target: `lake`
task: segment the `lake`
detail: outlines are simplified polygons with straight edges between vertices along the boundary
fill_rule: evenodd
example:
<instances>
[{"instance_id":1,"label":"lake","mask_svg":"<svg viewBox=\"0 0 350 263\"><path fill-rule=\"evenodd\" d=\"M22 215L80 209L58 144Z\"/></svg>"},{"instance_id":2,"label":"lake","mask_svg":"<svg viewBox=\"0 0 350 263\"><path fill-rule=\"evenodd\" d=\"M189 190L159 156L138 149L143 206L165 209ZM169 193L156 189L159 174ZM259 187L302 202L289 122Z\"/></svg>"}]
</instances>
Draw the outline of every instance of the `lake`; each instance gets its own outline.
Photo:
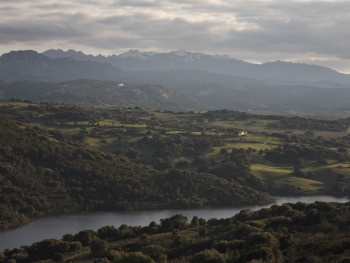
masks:
<instances>
[{"instance_id":1,"label":"lake","mask_svg":"<svg viewBox=\"0 0 350 263\"><path fill-rule=\"evenodd\" d=\"M100 212L81 214L50 217L39 219L16 229L0 232L0 251L4 251L7 248L11 249L25 245L29 245L35 242L50 238L62 238L63 235L68 233L75 234L84 229L96 230L106 225L113 225L118 228L121 224L126 224L132 226L146 226L152 221L159 223L159 219L171 217L176 214L182 214L188 217L190 221L194 215L204 219L217 218L228 218L233 216L244 209L258 210L262 208L270 207L271 205L263 206L249 206L237 208L194 209L190 210L169 210L125 212ZM346 203L350 201L350 198L340 198L328 196L306 196L302 197L273 197L275 204L292 203L300 202L311 203L317 201Z\"/></svg>"}]
</instances>

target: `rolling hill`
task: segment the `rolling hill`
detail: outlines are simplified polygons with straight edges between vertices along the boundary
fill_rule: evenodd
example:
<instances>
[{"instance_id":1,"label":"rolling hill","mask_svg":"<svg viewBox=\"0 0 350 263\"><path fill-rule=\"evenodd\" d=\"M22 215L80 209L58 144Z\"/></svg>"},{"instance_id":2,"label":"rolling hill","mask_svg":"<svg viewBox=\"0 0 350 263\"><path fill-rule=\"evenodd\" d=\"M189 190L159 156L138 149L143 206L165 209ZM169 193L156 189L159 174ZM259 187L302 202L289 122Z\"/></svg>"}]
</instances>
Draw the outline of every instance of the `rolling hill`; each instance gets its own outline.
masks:
<instances>
[{"instance_id":1,"label":"rolling hill","mask_svg":"<svg viewBox=\"0 0 350 263\"><path fill-rule=\"evenodd\" d=\"M178 111L197 111L211 108L210 107L178 92L163 87L159 85L140 85L111 81L90 80L86 79L75 80L60 82L33 80L17 80L6 78L0 79L0 98L5 99L16 98L29 99L34 101L53 102L79 105L120 108L125 107L138 107L152 109Z\"/></svg>"},{"instance_id":2,"label":"rolling hill","mask_svg":"<svg viewBox=\"0 0 350 263\"><path fill-rule=\"evenodd\" d=\"M240 184L236 182L224 179L211 174L192 172L173 171L169 170L161 172L144 165L135 163L125 156L103 152L94 147L88 146L68 135L52 129L48 130L40 128L36 125L30 125L19 122L0 114L0 231L26 223L34 218L55 214L74 213L80 211L95 211L102 210L109 211L151 208L176 208L187 202L188 207L197 207L199 203L204 206L237 205L266 203L270 201L268 194ZM69 118L91 118L91 115L84 117L84 110L74 107L47 105L50 114L45 115L44 105L27 104L29 108L40 106L42 116L53 122L52 112L62 117L66 123ZM127 118L127 112L114 111L115 115L122 119ZM133 118L139 118L141 111L135 111Z\"/></svg>"}]
</instances>

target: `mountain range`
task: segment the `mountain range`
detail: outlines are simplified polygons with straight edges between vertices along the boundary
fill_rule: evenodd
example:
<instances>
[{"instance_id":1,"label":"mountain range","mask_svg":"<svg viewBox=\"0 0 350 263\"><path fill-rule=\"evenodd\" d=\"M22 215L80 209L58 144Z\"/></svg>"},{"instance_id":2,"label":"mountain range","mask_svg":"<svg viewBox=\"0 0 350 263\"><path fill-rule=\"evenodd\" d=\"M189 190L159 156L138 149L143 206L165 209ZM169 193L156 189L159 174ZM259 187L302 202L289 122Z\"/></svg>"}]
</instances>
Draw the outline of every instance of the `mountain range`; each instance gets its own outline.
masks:
<instances>
[{"instance_id":1,"label":"mountain range","mask_svg":"<svg viewBox=\"0 0 350 263\"><path fill-rule=\"evenodd\" d=\"M287 62L278 61L261 64L254 64L232 58L226 55L209 55L201 53L193 53L185 51L176 51L165 53L143 52L136 50L131 50L125 53L118 55L105 56L99 55L98 56L86 55L80 51L69 50L67 51L51 49L42 53L51 58L72 58L82 61L93 61L97 62L108 63L125 71L156 71L199 70L212 73L243 77L264 80L269 80L289 82L307 82L311 83L316 82L329 81L338 82L346 85L350 84L350 75L338 73L337 71L321 66Z\"/></svg>"},{"instance_id":2,"label":"mountain range","mask_svg":"<svg viewBox=\"0 0 350 263\"><path fill-rule=\"evenodd\" d=\"M126 83L117 80L125 79L124 74L117 68L112 66L107 63L102 63L86 61L79 61L72 58L59 58L53 59L33 51L29 50L25 51L11 52L0 56L0 98L5 99L15 98L28 99L35 101L45 101L90 106L117 107L140 107L144 108L177 111L181 110L186 111L208 109L208 106L194 100L173 90L168 89L159 85L149 84L138 84Z\"/></svg>"},{"instance_id":3,"label":"mountain range","mask_svg":"<svg viewBox=\"0 0 350 263\"><path fill-rule=\"evenodd\" d=\"M58 81L78 79L86 78L93 79L99 79L108 80L115 79L122 73L118 68L114 67L107 63L96 63L88 61L79 61L72 58L60 58L52 59L35 51L29 50L24 51L14 51L4 54L0 58L0 76L9 76L27 78L31 78L44 79Z\"/></svg>"},{"instance_id":4,"label":"mountain range","mask_svg":"<svg viewBox=\"0 0 350 263\"><path fill-rule=\"evenodd\" d=\"M80 51L49 50L41 54L34 51L14 51L0 56L0 74L3 78L22 79L33 79L52 82L62 82L61 91L55 86L48 95L47 89L41 94L35 97L35 100L46 99L62 102L98 106L112 105L116 107L125 106L141 106L147 108L169 109L177 111L198 110L205 110L210 108L242 110L336 109L349 108L350 94L350 75L340 73L334 70L320 66L285 62L272 62L259 65L237 60L226 56L210 55L180 51L165 53L142 52L134 50L118 55L106 56L86 55ZM126 83L140 90L151 87L152 91L147 96L142 93L130 93L127 97L117 100L121 95L120 91L127 88L118 90L106 88L99 90L96 80L117 82L111 86ZM0 91L5 99L11 93L11 96L22 98L24 93L28 94L28 86L26 91L17 88L17 93L6 90L0 86ZM62 86L66 85L66 81L73 81L85 79L84 83L85 89L78 85L67 85L75 90L62 92ZM162 98L163 102L159 104L152 98ZM87 80L91 81L86 90ZM101 85L107 87L109 83Z\"/></svg>"}]
</instances>

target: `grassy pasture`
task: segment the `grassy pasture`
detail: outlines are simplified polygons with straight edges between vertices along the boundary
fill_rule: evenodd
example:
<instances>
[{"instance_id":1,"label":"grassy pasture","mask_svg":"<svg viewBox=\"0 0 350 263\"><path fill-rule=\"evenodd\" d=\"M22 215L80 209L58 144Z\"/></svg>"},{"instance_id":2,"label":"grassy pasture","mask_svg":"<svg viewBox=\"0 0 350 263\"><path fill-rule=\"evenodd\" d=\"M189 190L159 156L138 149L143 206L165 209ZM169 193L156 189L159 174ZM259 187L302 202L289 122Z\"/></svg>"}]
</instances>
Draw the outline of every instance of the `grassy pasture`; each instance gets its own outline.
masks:
<instances>
[{"instance_id":1,"label":"grassy pasture","mask_svg":"<svg viewBox=\"0 0 350 263\"><path fill-rule=\"evenodd\" d=\"M303 178L291 176L285 179L279 179L275 181L274 181L279 188L287 187L289 186L293 186L301 190L301 191L312 192L319 191L323 189L324 187L324 183L316 180L314 180Z\"/></svg>"},{"instance_id":2,"label":"grassy pasture","mask_svg":"<svg viewBox=\"0 0 350 263\"><path fill-rule=\"evenodd\" d=\"M306 129L290 129L286 130L272 129L269 125L279 121L277 119L251 118L244 120L221 121L220 117L211 119L194 113L176 114L170 112L146 111L140 111L132 109L124 109L117 115L100 115L96 112L90 116L98 116L92 120L85 120L67 121L54 118L54 114L63 112L68 115L70 106L60 105L52 105L46 109L43 105L25 102L0 102L4 110L4 114L16 116L20 118L26 117L28 125L36 125L47 130L58 130L69 135L76 135L84 131L84 142L91 146L97 147L104 151L113 152L124 152L131 149L139 151L141 155L135 161L150 165L154 158L153 153L157 150L155 146L139 144L143 137L158 137L165 140L180 134L184 141L191 140L200 136L205 136L210 140L217 140L221 146L214 146L199 154L199 158L204 158L210 168L217 167L226 162L235 162L229 158L232 148L253 149L256 151L249 151L250 167L252 174L262 179L269 185L275 187L294 187L306 193L318 192L325 188L329 189L336 184L339 175L344 175L348 185L350 180L350 162L342 162L325 158L321 161L312 161L305 159L301 170L305 175L309 172L314 173L312 178L294 176L292 162L286 165L267 161L258 151L263 150L269 150L286 143L293 145L302 145L302 142L293 142L271 136L273 132L286 135L302 135L310 140L319 136L332 142L326 147L330 150L336 151L340 148L339 144L334 146L332 141L345 136L350 132L350 128L342 132L325 131L313 130L314 135L309 137L305 136ZM174 155L170 161L175 163L186 160L190 165L178 169L195 170L200 166L192 163L197 156L184 156ZM74 113L85 118L90 115L88 111L93 109L84 108L81 112L75 108ZM248 136L235 136L236 131L248 131ZM228 155L221 154L221 149L227 149ZM51 118L56 120L56 124L46 121ZM346 146L348 153L350 148ZM109 116L118 116L114 118Z\"/></svg>"}]
</instances>

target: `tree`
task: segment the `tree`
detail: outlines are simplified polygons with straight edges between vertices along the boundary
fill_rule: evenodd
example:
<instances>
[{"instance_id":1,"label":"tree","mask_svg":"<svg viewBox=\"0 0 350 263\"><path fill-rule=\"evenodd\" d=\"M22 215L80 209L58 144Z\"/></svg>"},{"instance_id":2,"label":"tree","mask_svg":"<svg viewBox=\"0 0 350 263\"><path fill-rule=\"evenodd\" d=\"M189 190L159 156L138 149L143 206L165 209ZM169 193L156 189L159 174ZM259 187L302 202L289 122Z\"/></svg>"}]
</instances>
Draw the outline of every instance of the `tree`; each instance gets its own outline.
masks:
<instances>
[{"instance_id":1,"label":"tree","mask_svg":"<svg viewBox=\"0 0 350 263\"><path fill-rule=\"evenodd\" d=\"M90 246L91 254L95 257L104 257L107 253L108 247L108 243L104 240L102 240L98 238L94 238L91 242Z\"/></svg>"},{"instance_id":2,"label":"tree","mask_svg":"<svg viewBox=\"0 0 350 263\"><path fill-rule=\"evenodd\" d=\"M193 256L190 262L193 263L222 263L226 262L225 257L216 250L214 249L209 249L211 250L206 249L198 253Z\"/></svg>"},{"instance_id":3,"label":"tree","mask_svg":"<svg viewBox=\"0 0 350 263\"><path fill-rule=\"evenodd\" d=\"M81 242L83 246L87 246L90 245L92 238L92 234L91 232L93 231L87 230L82 230L84 231L80 231L77 235L76 233L75 238L76 241L80 241Z\"/></svg>"},{"instance_id":4,"label":"tree","mask_svg":"<svg viewBox=\"0 0 350 263\"><path fill-rule=\"evenodd\" d=\"M166 250L162 247L157 245L152 245L144 248L143 247L142 253L150 257L155 261L161 263L166 263L167 261L167 255L165 254Z\"/></svg>"},{"instance_id":5,"label":"tree","mask_svg":"<svg viewBox=\"0 0 350 263\"><path fill-rule=\"evenodd\" d=\"M130 253L122 257L121 263L154 263L154 262L151 258L147 256L142 253L138 252L133 252L135 253Z\"/></svg>"},{"instance_id":6,"label":"tree","mask_svg":"<svg viewBox=\"0 0 350 263\"><path fill-rule=\"evenodd\" d=\"M161 221L161 227L163 230L167 230L167 231L175 229L183 228L187 222L188 218L187 217L182 215L183 214L178 214L170 218L163 219L159 220Z\"/></svg>"},{"instance_id":7,"label":"tree","mask_svg":"<svg viewBox=\"0 0 350 263\"><path fill-rule=\"evenodd\" d=\"M303 168L304 162L302 159L296 159L294 163L293 170L294 168L293 173L296 176L304 176L304 174L301 169L302 166Z\"/></svg>"},{"instance_id":8,"label":"tree","mask_svg":"<svg viewBox=\"0 0 350 263\"><path fill-rule=\"evenodd\" d=\"M192 226L197 228L198 226L199 228L199 218L197 216L193 216L192 221L191 219L191 224Z\"/></svg>"}]
</instances>

